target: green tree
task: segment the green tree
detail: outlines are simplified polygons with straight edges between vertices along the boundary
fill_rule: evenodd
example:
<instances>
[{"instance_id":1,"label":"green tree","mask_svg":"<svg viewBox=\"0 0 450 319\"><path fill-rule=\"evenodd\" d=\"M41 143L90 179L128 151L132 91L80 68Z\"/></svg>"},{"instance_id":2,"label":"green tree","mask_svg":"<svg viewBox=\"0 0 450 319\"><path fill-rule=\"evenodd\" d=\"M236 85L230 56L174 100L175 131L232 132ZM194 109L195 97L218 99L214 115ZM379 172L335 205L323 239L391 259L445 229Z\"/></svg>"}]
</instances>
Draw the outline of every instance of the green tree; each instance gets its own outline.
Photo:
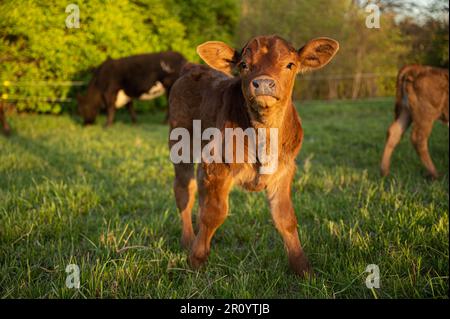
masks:
<instances>
[{"instance_id":1,"label":"green tree","mask_svg":"<svg viewBox=\"0 0 450 319\"><path fill-rule=\"evenodd\" d=\"M67 1L49 1L29 0L23 1L5 0L0 3L0 84L17 82L31 84L33 86L0 86L0 92L9 96L31 99L27 101L18 101L16 105L19 110L59 113L61 109L60 103L50 103L33 98L39 97L58 98L72 98L74 91L70 86L42 86L36 81L54 81L87 80L91 76L89 70L104 61L108 56L115 58L142 53L169 50L179 51L190 60L199 61L194 49L198 43L220 30L221 37L226 39L234 28L237 6L233 0L216 1L214 5L205 6L207 1L194 1L191 8L184 1L138 0L80 0L76 2L80 10L80 28L68 29L64 23L68 15L65 11ZM221 29L219 25L223 23L226 27Z\"/></svg>"},{"instance_id":2,"label":"green tree","mask_svg":"<svg viewBox=\"0 0 450 319\"><path fill-rule=\"evenodd\" d=\"M308 77L308 81L300 81L295 90L296 98L300 97L299 90L305 98L355 98L372 94L393 94L394 82L392 78L381 78L363 79L361 74L372 73L395 74L398 67L398 57L405 51L405 44L401 37L400 29L395 26L394 15L390 14L381 14L381 29L370 29L365 26L367 14L359 2L351 0L318 0L314 1L302 0L260 0L255 2L247 0L242 0L242 10L236 42L241 46L250 38L257 35L272 34L277 34L289 40L299 48L307 41L313 38L322 36L331 37L340 42L340 50L330 65L319 72L311 73Z\"/></svg>"}]
</instances>

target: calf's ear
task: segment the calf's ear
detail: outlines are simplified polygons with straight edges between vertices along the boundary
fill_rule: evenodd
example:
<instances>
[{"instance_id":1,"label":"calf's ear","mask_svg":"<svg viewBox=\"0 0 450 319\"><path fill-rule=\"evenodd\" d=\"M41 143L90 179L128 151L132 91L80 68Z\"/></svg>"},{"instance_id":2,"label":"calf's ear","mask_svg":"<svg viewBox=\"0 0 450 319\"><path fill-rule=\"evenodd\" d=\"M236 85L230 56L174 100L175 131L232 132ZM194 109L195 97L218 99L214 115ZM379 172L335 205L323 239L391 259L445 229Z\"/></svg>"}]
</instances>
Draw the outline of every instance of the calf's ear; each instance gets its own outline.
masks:
<instances>
[{"instance_id":1,"label":"calf's ear","mask_svg":"<svg viewBox=\"0 0 450 319\"><path fill-rule=\"evenodd\" d=\"M224 43L219 41L209 41L202 44L197 47L197 53L205 63L211 67L224 73L231 76L233 68L238 60L238 54L235 50Z\"/></svg>"},{"instance_id":2,"label":"calf's ear","mask_svg":"<svg viewBox=\"0 0 450 319\"><path fill-rule=\"evenodd\" d=\"M300 67L300 72L305 72L311 70L319 69L329 63L335 55L339 49L339 43L331 38L317 38L310 41L305 45L298 51L298 55Z\"/></svg>"}]
</instances>

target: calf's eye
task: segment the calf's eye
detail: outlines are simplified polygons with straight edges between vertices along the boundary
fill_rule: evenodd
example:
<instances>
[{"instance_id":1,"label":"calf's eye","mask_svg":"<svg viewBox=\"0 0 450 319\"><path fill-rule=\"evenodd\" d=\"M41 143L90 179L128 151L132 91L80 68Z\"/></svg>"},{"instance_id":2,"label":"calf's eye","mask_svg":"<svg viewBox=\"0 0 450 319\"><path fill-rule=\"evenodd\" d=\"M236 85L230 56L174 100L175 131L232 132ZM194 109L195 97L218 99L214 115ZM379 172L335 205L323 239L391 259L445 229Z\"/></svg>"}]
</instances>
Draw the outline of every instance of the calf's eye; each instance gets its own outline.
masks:
<instances>
[{"instance_id":1,"label":"calf's eye","mask_svg":"<svg viewBox=\"0 0 450 319\"><path fill-rule=\"evenodd\" d=\"M289 69L292 69L295 65L295 64L291 62L292 63L287 64L287 66L285 66Z\"/></svg>"},{"instance_id":2,"label":"calf's eye","mask_svg":"<svg viewBox=\"0 0 450 319\"><path fill-rule=\"evenodd\" d=\"M249 68L248 67L246 63L245 62L241 62L239 65L239 66L241 70L245 70Z\"/></svg>"}]
</instances>

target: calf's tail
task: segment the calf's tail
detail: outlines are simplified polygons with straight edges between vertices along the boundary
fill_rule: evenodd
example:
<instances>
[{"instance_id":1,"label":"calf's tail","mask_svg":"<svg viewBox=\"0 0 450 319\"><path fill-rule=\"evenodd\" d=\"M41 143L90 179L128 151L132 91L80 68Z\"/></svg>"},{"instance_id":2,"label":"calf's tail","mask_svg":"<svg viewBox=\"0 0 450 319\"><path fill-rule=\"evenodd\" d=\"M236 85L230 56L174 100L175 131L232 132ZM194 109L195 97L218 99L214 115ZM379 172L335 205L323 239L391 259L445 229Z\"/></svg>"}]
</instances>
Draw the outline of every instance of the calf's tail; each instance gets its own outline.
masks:
<instances>
[{"instance_id":1,"label":"calf's tail","mask_svg":"<svg viewBox=\"0 0 450 319\"><path fill-rule=\"evenodd\" d=\"M413 76L410 72L410 66L404 66L399 72L397 76L396 85L396 90L395 113L395 118L399 117L403 109L409 108L408 103L408 92L406 87L408 83L413 81Z\"/></svg>"}]
</instances>

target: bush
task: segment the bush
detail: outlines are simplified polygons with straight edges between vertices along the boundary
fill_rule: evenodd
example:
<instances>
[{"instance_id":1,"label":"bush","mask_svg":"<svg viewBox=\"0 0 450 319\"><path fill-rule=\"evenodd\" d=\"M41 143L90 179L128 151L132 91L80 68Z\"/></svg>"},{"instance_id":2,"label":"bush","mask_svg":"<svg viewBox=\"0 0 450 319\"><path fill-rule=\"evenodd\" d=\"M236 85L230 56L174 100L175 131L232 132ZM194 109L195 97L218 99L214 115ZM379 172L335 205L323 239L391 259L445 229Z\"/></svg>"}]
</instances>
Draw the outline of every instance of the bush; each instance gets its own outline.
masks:
<instances>
[{"instance_id":1,"label":"bush","mask_svg":"<svg viewBox=\"0 0 450 319\"><path fill-rule=\"evenodd\" d=\"M211 25L215 35L225 40L231 38L231 31L237 18L237 3L233 0L217 1L213 5L204 0L193 1L191 7L183 1L134 0L80 0L76 2L80 10L80 28L67 29L65 22L69 13L65 12L67 2L30 0L26 1L5 0L0 3L0 84L0 93L11 99L21 98L16 103L18 110L36 111L46 113L60 113L64 107L69 108L73 102L67 104L51 103L41 99L73 99L76 92L84 88L70 86L52 86L50 82L73 81L88 81L91 75L89 70L103 62L109 56L116 58L140 53L170 50L180 51L189 60L198 61L194 48L204 39L206 24ZM222 23L224 28L217 27Z\"/></svg>"}]
</instances>

